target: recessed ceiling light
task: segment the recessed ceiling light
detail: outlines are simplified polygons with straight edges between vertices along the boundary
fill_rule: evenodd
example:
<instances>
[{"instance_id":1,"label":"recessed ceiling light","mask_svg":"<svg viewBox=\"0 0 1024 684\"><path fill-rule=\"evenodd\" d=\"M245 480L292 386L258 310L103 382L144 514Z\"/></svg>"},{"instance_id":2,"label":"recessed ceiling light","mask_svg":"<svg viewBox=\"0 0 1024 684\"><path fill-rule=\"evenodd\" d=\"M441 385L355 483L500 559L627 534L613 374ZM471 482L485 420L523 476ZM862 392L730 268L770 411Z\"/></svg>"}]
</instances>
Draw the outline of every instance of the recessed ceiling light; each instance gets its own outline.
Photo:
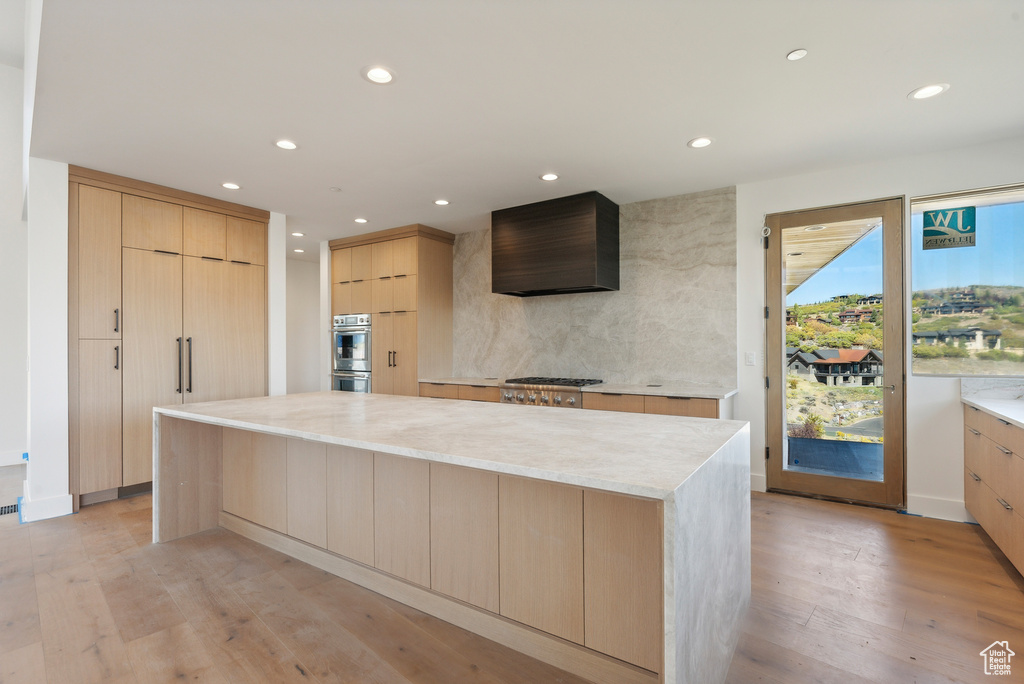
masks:
<instances>
[{"instance_id":1,"label":"recessed ceiling light","mask_svg":"<svg viewBox=\"0 0 1024 684\"><path fill-rule=\"evenodd\" d=\"M339 193L342 191L340 187L334 186L332 186L328 188L331 192L335 193Z\"/></svg>"},{"instance_id":2,"label":"recessed ceiling light","mask_svg":"<svg viewBox=\"0 0 1024 684\"><path fill-rule=\"evenodd\" d=\"M792 61L797 61L805 57L809 52L805 49L795 49L787 54L787 60Z\"/></svg>"},{"instance_id":3,"label":"recessed ceiling light","mask_svg":"<svg viewBox=\"0 0 1024 684\"><path fill-rule=\"evenodd\" d=\"M542 175L541 174L540 178L545 181L553 181L558 179L558 175L553 173L546 173Z\"/></svg>"},{"instance_id":4,"label":"recessed ceiling light","mask_svg":"<svg viewBox=\"0 0 1024 684\"><path fill-rule=\"evenodd\" d=\"M287 140L281 139L283 140L279 140L275 143L277 147L287 150L293 150L297 148L297 146L294 142Z\"/></svg>"},{"instance_id":5,"label":"recessed ceiling light","mask_svg":"<svg viewBox=\"0 0 1024 684\"><path fill-rule=\"evenodd\" d=\"M296 253L304 253L304 250L302 249L294 249L293 251Z\"/></svg>"},{"instance_id":6,"label":"recessed ceiling light","mask_svg":"<svg viewBox=\"0 0 1024 684\"><path fill-rule=\"evenodd\" d=\"M909 99L919 100L933 97L942 93L949 89L949 84L945 83L941 83L939 84L934 84L921 87L908 94Z\"/></svg>"},{"instance_id":7,"label":"recessed ceiling light","mask_svg":"<svg viewBox=\"0 0 1024 684\"><path fill-rule=\"evenodd\" d=\"M706 137L700 137L689 140L687 144L689 147L697 149L706 147L712 144L713 139Z\"/></svg>"},{"instance_id":8,"label":"recessed ceiling light","mask_svg":"<svg viewBox=\"0 0 1024 684\"><path fill-rule=\"evenodd\" d=\"M304 233L300 232L292 232L291 235L297 237L303 237L304 235Z\"/></svg>"},{"instance_id":9,"label":"recessed ceiling light","mask_svg":"<svg viewBox=\"0 0 1024 684\"><path fill-rule=\"evenodd\" d=\"M240 189L240 186L238 184L231 182L226 182L222 184L222 188L223 187L227 189L236 190Z\"/></svg>"},{"instance_id":10,"label":"recessed ceiling light","mask_svg":"<svg viewBox=\"0 0 1024 684\"><path fill-rule=\"evenodd\" d=\"M439 206L445 206L449 204L449 201L444 199L439 199L434 201L434 203Z\"/></svg>"},{"instance_id":11,"label":"recessed ceiling light","mask_svg":"<svg viewBox=\"0 0 1024 684\"><path fill-rule=\"evenodd\" d=\"M382 66L371 66L363 69L362 74L366 79L373 83L381 85L387 84L393 81L395 75L390 70Z\"/></svg>"},{"instance_id":12,"label":"recessed ceiling light","mask_svg":"<svg viewBox=\"0 0 1024 684\"><path fill-rule=\"evenodd\" d=\"M361 224L367 223L367 219L363 218L355 218L354 221Z\"/></svg>"},{"instance_id":13,"label":"recessed ceiling light","mask_svg":"<svg viewBox=\"0 0 1024 684\"><path fill-rule=\"evenodd\" d=\"M818 225L814 226L810 226L805 228L805 231L811 232L824 230L825 226L821 225Z\"/></svg>"}]
</instances>

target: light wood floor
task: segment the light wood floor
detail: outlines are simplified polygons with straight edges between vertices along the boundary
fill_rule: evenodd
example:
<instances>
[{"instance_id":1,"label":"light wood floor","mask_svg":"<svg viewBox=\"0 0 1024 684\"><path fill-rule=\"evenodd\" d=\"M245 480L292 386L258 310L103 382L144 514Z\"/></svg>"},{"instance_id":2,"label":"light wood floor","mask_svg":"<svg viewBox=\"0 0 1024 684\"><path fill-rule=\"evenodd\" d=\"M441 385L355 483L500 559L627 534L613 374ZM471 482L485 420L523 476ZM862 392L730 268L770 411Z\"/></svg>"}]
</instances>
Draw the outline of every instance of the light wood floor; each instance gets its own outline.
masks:
<instances>
[{"instance_id":1,"label":"light wood floor","mask_svg":"<svg viewBox=\"0 0 1024 684\"><path fill-rule=\"evenodd\" d=\"M142 496L84 508L76 515L21 526L15 516L0 516L0 682L261 682L530 683L585 684L580 680L220 529L162 545L150 545L151 498ZM1024 582L977 527L796 498L757 494L753 498L753 603L729 677L729 683L983 682L980 650L997 639L1024 653ZM1013 681L1024 681L1024 655L1020 666Z\"/></svg>"}]
</instances>

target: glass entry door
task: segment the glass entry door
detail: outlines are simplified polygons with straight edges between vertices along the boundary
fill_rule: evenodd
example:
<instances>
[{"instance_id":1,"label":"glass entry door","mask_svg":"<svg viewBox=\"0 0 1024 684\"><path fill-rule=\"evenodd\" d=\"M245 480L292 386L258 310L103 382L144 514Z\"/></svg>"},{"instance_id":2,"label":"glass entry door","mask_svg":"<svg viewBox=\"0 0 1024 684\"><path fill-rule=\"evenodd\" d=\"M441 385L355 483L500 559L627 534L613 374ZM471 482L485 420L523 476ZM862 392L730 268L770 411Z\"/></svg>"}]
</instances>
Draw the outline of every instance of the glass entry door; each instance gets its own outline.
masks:
<instances>
[{"instance_id":1,"label":"glass entry door","mask_svg":"<svg viewBox=\"0 0 1024 684\"><path fill-rule=\"evenodd\" d=\"M897 507L905 506L903 298L903 200L896 199L852 205L766 216L770 233L766 240L768 433L767 473L768 489Z\"/></svg>"}]
</instances>

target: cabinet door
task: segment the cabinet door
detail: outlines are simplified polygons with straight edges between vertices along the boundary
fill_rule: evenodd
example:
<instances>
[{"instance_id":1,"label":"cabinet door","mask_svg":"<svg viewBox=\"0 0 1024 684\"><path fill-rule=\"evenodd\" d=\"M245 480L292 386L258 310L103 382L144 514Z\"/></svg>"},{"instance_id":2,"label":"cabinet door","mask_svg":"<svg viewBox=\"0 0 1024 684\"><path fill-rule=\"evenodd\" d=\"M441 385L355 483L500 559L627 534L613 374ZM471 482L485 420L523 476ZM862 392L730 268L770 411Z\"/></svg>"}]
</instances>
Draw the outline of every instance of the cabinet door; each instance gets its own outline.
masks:
<instances>
[{"instance_id":1,"label":"cabinet door","mask_svg":"<svg viewBox=\"0 0 1024 684\"><path fill-rule=\"evenodd\" d=\"M228 216L226 220L226 253L229 261L266 266L267 231L265 224L259 222Z\"/></svg>"},{"instance_id":2,"label":"cabinet door","mask_svg":"<svg viewBox=\"0 0 1024 684\"><path fill-rule=\"evenodd\" d=\"M371 346L372 392L380 394L392 394L394 389L393 347L395 314L377 314L372 318L371 335Z\"/></svg>"},{"instance_id":3,"label":"cabinet door","mask_svg":"<svg viewBox=\"0 0 1024 684\"><path fill-rule=\"evenodd\" d=\"M331 251L331 283L346 283L352 280L352 248L336 249Z\"/></svg>"},{"instance_id":4,"label":"cabinet door","mask_svg":"<svg viewBox=\"0 0 1024 684\"><path fill-rule=\"evenodd\" d=\"M498 475L494 473L439 463L430 463L430 529L431 551L431 589L495 613L499 611L498 558Z\"/></svg>"},{"instance_id":5,"label":"cabinet door","mask_svg":"<svg viewBox=\"0 0 1024 684\"><path fill-rule=\"evenodd\" d=\"M353 283L349 282L343 283L332 283L331 290L331 304L332 316L337 315L355 313L352 307L352 287Z\"/></svg>"},{"instance_id":6,"label":"cabinet door","mask_svg":"<svg viewBox=\"0 0 1024 684\"><path fill-rule=\"evenodd\" d=\"M374 465L372 452L343 446L329 445L327 451L327 517L328 550L370 566L374 566Z\"/></svg>"},{"instance_id":7,"label":"cabinet door","mask_svg":"<svg viewBox=\"0 0 1024 684\"><path fill-rule=\"evenodd\" d=\"M183 327L185 340L185 401L189 403L266 395L265 314L264 268L260 266L184 257Z\"/></svg>"},{"instance_id":8,"label":"cabinet door","mask_svg":"<svg viewBox=\"0 0 1024 684\"><path fill-rule=\"evenodd\" d=\"M146 250L156 250L180 254L182 250L182 231L183 213L181 205L173 204L125 194L122 200L122 246Z\"/></svg>"},{"instance_id":9,"label":"cabinet door","mask_svg":"<svg viewBox=\"0 0 1024 684\"><path fill-rule=\"evenodd\" d=\"M80 340L79 345L79 485L78 492L82 494L110 489L121 486L122 478L121 408L122 386L120 356L121 340Z\"/></svg>"},{"instance_id":10,"label":"cabinet door","mask_svg":"<svg viewBox=\"0 0 1024 684\"><path fill-rule=\"evenodd\" d=\"M361 280L351 282L351 308L349 312L358 314L367 313L371 313L372 305L372 281L368 280Z\"/></svg>"},{"instance_id":11,"label":"cabinet door","mask_svg":"<svg viewBox=\"0 0 1024 684\"><path fill-rule=\"evenodd\" d=\"M580 644L584 641L583 549L583 491L576 487L509 476L499 476L500 584L500 615Z\"/></svg>"},{"instance_id":12,"label":"cabinet door","mask_svg":"<svg viewBox=\"0 0 1024 684\"><path fill-rule=\"evenodd\" d=\"M78 284L79 337L83 339L119 339L121 335L120 319L121 309L121 213L122 198L120 193L79 184L78 216Z\"/></svg>"},{"instance_id":13,"label":"cabinet door","mask_svg":"<svg viewBox=\"0 0 1024 684\"><path fill-rule=\"evenodd\" d=\"M390 281L393 283L393 310L397 312L417 311L417 275L410 275L408 276L397 276Z\"/></svg>"},{"instance_id":14,"label":"cabinet door","mask_svg":"<svg viewBox=\"0 0 1024 684\"><path fill-rule=\"evenodd\" d=\"M183 254L191 256L208 257L222 260L226 258L226 216L222 214L201 210L190 207L183 207Z\"/></svg>"},{"instance_id":15,"label":"cabinet door","mask_svg":"<svg viewBox=\"0 0 1024 684\"><path fill-rule=\"evenodd\" d=\"M718 400L712 399L666 396L645 396L644 401L644 412L654 414L710 418L718 418L719 414L718 405Z\"/></svg>"},{"instance_id":16,"label":"cabinet door","mask_svg":"<svg viewBox=\"0 0 1024 684\"><path fill-rule=\"evenodd\" d=\"M655 672L661 672L661 655L663 644L662 603L663 566L662 561L662 509L659 502L589 490L584 492L584 531L585 643L587 647Z\"/></svg>"},{"instance_id":17,"label":"cabinet door","mask_svg":"<svg viewBox=\"0 0 1024 684\"><path fill-rule=\"evenodd\" d=\"M582 397L581 408L588 409L644 413L644 395L633 395L591 392L583 392Z\"/></svg>"},{"instance_id":18,"label":"cabinet door","mask_svg":"<svg viewBox=\"0 0 1024 684\"><path fill-rule=\"evenodd\" d=\"M429 462L384 454L374 453L374 464L375 568L426 587L430 586L430 480Z\"/></svg>"},{"instance_id":19,"label":"cabinet door","mask_svg":"<svg viewBox=\"0 0 1024 684\"><path fill-rule=\"evenodd\" d=\"M327 549L327 444L312 442L299 439L287 439L287 535Z\"/></svg>"},{"instance_id":20,"label":"cabinet door","mask_svg":"<svg viewBox=\"0 0 1024 684\"><path fill-rule=\"evenodd\" d=\"M351 281L368 281L374 279L372 264L372 245L368 244L356 246L351 248L352 252Z\"/></svg>"},{"instance_id":21,"label":"cabinet door","mask_svg":"<svg viewBox=\"0 0 1024 684\"><path fill-rule=\"evenodd\" d=\"M412 396L418 396L419 392L417 365L417 312L404 312L392 314L394 321L393 327L392 358L394 379L391 393L399 395Z\"/></svg>"},{"instance_id":22,"label":"cabinet door","mask_svg":"<svg viewBox=\"0 0 1024 684\"><path fill-rule=\"evenodd\" d=\"M285 438L236 429L224 428L223 433L222 472L222 504L225 511L283 533L287 533L287 447Z\"/></svg>"},{"instance_id":23,"label":"cabinet door","mask_svg":"<svg viewBox=\"0 0 1024 684\"><path fill-rule=\"evenodd\" d=\"M384 241L371 244L371 260L372 268L371 277L375 279L390 277L394 275L393 255L393 241Z\"/></svg>"},{"instance_id":24,"label":"cabinet door","mask_svg":"<svg viewBox=\"0 0 1024 684\"><path fill-rule=\"evenodd\" d=\"M409 237L391 241L392 251L393 275L397 276L402 275L413 275L418 273L418 238L414 237Z\"/></svg>"},{"instance_id":25,"label":"cabinet door","mask_svg":"<svg viewBox=\"0 0 1024 684\"><path fill-rule=\"evenodd\" d=\"M124 291L122 370L123 390L123 487L152 481L153 407L182 403L182 377L181 353L182 337L182 256L127 248L121 250Z\"/></svg>"},{"instance_id":26,"label":"cabinet door","mask_svg":"<svg viewBox=\"0 0 1024 684\"><path fill-rule=\"evenodd\" d=\"M375 279L371 281L371 313L388 313L394 310L393 302L394 296L394 279L388 278Z\"/></svg>"}]
</instances>

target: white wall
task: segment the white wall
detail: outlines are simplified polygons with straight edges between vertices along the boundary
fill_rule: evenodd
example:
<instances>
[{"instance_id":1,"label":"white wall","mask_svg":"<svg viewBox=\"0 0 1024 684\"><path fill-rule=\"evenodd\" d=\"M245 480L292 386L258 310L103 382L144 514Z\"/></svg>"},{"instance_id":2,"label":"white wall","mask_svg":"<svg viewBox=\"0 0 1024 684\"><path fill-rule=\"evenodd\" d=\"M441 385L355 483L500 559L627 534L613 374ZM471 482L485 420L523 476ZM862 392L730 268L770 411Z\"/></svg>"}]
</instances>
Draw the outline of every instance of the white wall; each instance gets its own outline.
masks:
<instances>
[{"instance_id":1,"label":"white wall","mask_svg":"<svg viewBox=\"0 0 1024 684\"><path fill-rule=\"evenodd\" d=\"M27 276L27 226L23 220L22 117L23 71L0 63L0 326L5 331L0 359L0 466L22 463L22 455L27 449Z\"/></svg>"},{"instance_id":2,"label":"white wall","mask_svg":"<svg viewBox=\"0 0 1024 684\"><path fill-rule=\"evenodd\" d=\"M752 487L764 491L765 401L763 355L764 255L759 238L765 214L906 195L905 227L909 235L909 199L914 196L1024 182L1024 137L988 144L737 186L738 356L739 395L736 400L736 418L751 421ZM909 365L906 385L907 423L906 457L907 467L908 512L955 520L970 519L963 506L963 432L958 379L916 377L909 374ZM745 351L758 351L759 364L753 367L742 364ZM909 247L906 254L908 307L909 305Z\"/></svg>"},{"instance_id":3,"label":"white wall","mask_svg":"<svg viewBox=\"0 0 1024 684\"><path fill-rule=\"evenodd\" d=\"M321 241L320 246L319 289L319 309L318 326L320 330L319 375L320 390L325 391L331 390L332 340L330 333L332 329L331 304L330 262L330 250L328 241Z\"/></svg>"},{"instance_id":4,"label":"white wall","mask_svg":"<svg viewBox=\"0 0 1024 684\"><path fill-rule=\"evenodd\" d=\"M69 491L68 408L68 164L31 158L28 192L28 445L29 459L22 514L27 522L71 513L72 501Z\"/></svg>"},{"instance_id":5,"label":"white wall","mask_svg":"<svg viewBox=\"0 0 1024 684\"><path fill-rule=\"evenodd\" d=\"M320 272L319 263L289 259L287 263L287 393L315 392L321 389L320 367L321 339L320 310Z\"/></svg>"},{"instance_id":6,"label":"white wall","mask_svg":"<svg viewBox=\"0 0 1024 684\"><path fill-rule=\"evenodd\" d=\"M268 250L266 274L267 279L268 367L268 395L273 396L287 393L288 360L287 356L288 336L287 330L286 271L286 241L287 219L284 214L271 212L268 225Z\"/></svg>"}]
</instances>

